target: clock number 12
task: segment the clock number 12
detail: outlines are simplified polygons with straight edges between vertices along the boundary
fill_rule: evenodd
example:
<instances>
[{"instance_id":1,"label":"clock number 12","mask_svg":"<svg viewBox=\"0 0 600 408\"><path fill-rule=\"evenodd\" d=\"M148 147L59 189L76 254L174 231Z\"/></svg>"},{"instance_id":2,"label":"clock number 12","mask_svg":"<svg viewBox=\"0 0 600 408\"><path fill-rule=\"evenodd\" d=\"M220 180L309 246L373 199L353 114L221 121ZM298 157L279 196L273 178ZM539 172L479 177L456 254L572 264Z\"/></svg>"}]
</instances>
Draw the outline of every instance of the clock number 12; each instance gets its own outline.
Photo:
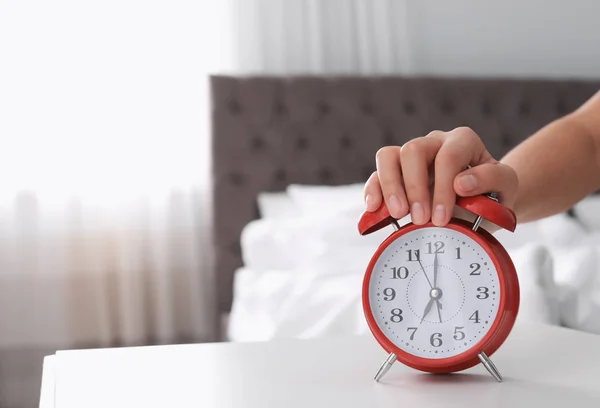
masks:
<instances>
[{"instance_id":1,"label":"clock number 12","mask_svg":"<svg viewBox=\"0 0 600 408\"><path fill-rule=\"evenodd\" d=\"M432 254L432 246L435 246L433 254L434 253L445 253L445 251L443 249L445 245L444 242L438 241L437 241L432 244L433 243L429 242L426 244L428 247L428 254Z\"/></svg>"}]
</instances>

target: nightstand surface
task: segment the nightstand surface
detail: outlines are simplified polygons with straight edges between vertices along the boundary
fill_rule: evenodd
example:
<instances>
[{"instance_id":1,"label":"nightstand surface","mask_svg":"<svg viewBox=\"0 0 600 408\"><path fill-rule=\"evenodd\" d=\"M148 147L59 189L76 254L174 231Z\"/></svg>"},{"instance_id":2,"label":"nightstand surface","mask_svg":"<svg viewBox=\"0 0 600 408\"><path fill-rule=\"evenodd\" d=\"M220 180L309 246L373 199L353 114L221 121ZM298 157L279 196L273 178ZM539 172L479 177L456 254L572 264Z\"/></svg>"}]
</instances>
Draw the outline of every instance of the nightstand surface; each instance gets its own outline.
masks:
<instances>
[{"instance_id":1,"label":"nightstand surface","mask_svg":"<svg viewBox=\"0 0 600 408\"><path fill-rule=\"evenodd\" d=\"M497 383L481 365L458 374L446 375L425 374L396 363L379 384L372 377L387 355L371 337L307 340L282 340L260 343L225 343L66 351L45 358L40 408L109 407L213 407L217 408L322 407L468 407L557 407L600 406L600 336L550 326L517 324L506 342L492 358L504 377L504 383Z\"/></svg>"}]
</instances>

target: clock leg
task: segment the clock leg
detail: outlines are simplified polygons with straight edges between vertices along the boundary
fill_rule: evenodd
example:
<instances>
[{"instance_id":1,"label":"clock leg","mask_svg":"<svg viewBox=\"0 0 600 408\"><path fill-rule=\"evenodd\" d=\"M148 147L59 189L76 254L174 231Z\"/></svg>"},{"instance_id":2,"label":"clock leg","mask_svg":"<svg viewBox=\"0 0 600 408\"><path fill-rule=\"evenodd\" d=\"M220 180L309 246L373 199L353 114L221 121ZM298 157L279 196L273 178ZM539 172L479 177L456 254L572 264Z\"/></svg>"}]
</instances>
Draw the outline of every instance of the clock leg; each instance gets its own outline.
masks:
<instances>
[{"instance_id":1,"label":"clock leg","mask_svg":"<svg viewBox=\"0 0 600 408\"><path fill-rule=\"evenodd\" d=\"M478 356L484 366L488 371L498 382L502 382L502 377L498 370L494 364L488 356L483 352L481 352Z\"/></svg>"},{"instance_id":2,"label":"clock leg","mask_svg":"<svg viewBox=\"0 0 600 408\"><path fill-rule=\"evenodd\" d=\"M389 355L380 368L374 378L377 382L383 377L394 363L396 361L397 357L394 353L390 353Z\"/></svg>"}]
</instances>

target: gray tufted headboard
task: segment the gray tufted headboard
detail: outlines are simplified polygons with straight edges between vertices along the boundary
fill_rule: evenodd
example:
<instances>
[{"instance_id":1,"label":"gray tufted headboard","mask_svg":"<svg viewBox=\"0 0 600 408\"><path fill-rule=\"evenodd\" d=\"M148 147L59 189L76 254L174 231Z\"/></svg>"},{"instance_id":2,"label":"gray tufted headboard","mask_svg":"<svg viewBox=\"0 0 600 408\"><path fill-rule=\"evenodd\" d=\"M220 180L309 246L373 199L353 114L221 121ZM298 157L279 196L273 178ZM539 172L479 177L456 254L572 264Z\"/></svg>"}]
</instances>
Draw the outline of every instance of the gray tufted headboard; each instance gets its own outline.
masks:
<instances>
[{"instance_id":1,"label":"gray tufted headboard","mask_svg":"<svg viewBox=\"0 0 600 408\"><path fill-rule=\"evenodd\" d=\"M365 181L375 168L374 155L381 146L393 144L399 145L435 129L448 130L458 126L469 126L480 134L494 156L498 159L523 139L550 121L575 109L600 88L600 82L533 80L450 79L386 77L236 77L212 76L211 81L212 109L214 242L219 305L221 312L227 312L231 308L233 272L242 264L239 240L242 227L257 216L256 198L259 191L281 191L290 183L335 185Z\"/></svg>"}]
</instances>

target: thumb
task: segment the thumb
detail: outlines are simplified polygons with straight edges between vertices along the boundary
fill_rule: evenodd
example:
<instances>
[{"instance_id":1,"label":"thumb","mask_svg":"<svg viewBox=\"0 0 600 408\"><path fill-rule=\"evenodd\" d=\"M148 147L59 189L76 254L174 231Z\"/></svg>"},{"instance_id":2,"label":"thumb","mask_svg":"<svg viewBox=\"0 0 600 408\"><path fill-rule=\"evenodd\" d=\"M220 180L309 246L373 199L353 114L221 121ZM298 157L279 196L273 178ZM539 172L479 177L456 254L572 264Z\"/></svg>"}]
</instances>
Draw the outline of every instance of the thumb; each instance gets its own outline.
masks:
<instances>
[{"instance_id":1,"label":"thumb","mask_svg":"<svg viewBox=\"0 0 600 408\"><path fill-rule=\"evenodd\" d=\"M497 192L499 201L507 206L511 207L515 200L518 187L518 178L516 173L510 166L497 162L478 165L462 172L457 175L454 180L454 190L457 195L465 197L478 195L493 192Z\"/></svg>"}]
</instances>

